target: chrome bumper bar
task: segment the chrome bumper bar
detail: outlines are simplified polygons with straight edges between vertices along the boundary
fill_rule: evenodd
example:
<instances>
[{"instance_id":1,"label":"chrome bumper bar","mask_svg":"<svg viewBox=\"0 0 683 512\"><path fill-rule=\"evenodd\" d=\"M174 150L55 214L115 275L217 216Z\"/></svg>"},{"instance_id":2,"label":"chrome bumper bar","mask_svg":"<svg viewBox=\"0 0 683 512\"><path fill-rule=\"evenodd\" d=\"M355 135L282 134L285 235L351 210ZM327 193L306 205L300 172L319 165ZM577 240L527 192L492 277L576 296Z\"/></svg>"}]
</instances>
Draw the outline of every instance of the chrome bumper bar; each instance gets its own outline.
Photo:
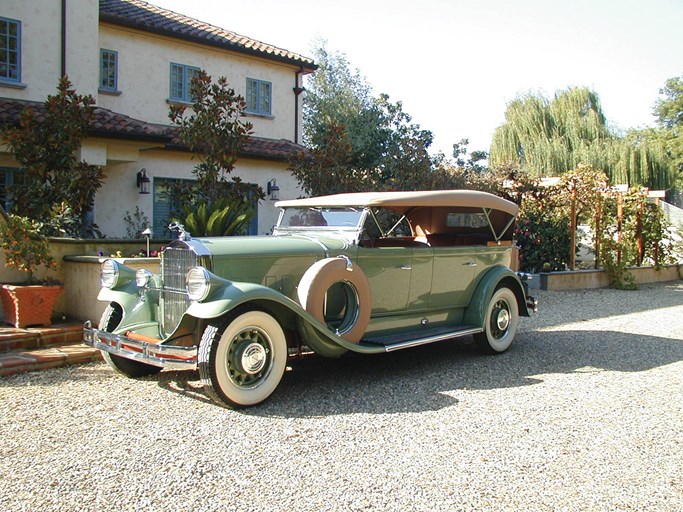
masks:
<instances>
[{"instance_id":1,"label":"chrome bumper bar","mask_svg":"<svg viewBox=\"0 0 683 512\"><path fill-rule=\"evenodd\" d=\"M131 338L124 335L111 333L94 328L89 320L84 323L84 342L88 345L111 354L167 369L188 370L197 368L197 347L187 347L163 345Z\"/></svg>"}]
</instances>

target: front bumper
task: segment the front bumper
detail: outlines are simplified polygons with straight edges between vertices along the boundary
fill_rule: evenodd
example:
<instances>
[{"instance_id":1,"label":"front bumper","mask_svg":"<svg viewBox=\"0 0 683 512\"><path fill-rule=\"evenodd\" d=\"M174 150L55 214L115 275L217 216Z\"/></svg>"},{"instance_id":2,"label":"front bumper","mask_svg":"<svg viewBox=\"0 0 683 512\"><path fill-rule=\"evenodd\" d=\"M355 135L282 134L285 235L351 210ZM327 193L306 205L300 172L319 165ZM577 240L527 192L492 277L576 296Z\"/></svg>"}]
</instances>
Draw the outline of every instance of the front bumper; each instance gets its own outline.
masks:
<instances>
[{"instance_id":1,"label":"front bumper","mask_svg":"<svg viewBox=\"0 0 683 512\"><path fill-rule=\"evenodd\" d=\"M114 355L167 369L188 370L197 368L197 346L188 347L164 345L132 338L125 335L112 333L93 328L91 322L87 321L84 325L84 341L87 345Z\"/></svg>"}]
</instances>

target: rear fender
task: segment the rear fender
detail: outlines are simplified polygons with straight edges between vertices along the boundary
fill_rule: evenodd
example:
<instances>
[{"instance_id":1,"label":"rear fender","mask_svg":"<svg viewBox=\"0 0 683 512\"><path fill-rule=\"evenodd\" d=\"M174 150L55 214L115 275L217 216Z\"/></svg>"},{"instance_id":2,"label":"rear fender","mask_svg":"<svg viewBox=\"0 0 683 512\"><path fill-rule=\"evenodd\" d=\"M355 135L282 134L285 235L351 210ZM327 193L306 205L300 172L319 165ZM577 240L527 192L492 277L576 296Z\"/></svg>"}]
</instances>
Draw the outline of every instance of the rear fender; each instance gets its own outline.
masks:
<instances>
[{"instance_id":1,"label":"rear fender","mask_svg":"<svg viewBox=\"0 0 683 512\"><path fill-rule=\"evenodd\" d=\"M522 283L517 274L508 268L500 266L492 268L486 272L479 282L471 299L470 304L465 311L464 320L466 324L483 327L486 320L486 312L490 301L495 291L500 285L504 285L511 289L516 295L520 316L529 316L529 312L526 304L526 297Z\"/></svg>"}]
</instances>

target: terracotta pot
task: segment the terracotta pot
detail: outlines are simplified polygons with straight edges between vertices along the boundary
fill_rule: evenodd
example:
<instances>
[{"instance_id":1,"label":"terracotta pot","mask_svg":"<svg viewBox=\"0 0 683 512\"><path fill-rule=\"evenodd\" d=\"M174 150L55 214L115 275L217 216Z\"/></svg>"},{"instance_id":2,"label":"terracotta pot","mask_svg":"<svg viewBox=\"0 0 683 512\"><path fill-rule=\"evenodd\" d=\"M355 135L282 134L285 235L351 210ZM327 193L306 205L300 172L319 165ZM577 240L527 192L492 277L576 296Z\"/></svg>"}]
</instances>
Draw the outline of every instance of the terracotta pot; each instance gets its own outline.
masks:
<instances>
[{"instance_id":1,"label":"terracotta pot","mask_svg":"<svg viewBox=\"0 0 683 512\"><path fill-rule=\"evenodd\" d=\"M17 328L34 325L47 326L51 325L51 318L54 305L63 288L62 286L51 286L33 285L29 286L13 285L1 285L0 292L5 315L4 322L13 325Z\"/></svg>"}]
</instances>

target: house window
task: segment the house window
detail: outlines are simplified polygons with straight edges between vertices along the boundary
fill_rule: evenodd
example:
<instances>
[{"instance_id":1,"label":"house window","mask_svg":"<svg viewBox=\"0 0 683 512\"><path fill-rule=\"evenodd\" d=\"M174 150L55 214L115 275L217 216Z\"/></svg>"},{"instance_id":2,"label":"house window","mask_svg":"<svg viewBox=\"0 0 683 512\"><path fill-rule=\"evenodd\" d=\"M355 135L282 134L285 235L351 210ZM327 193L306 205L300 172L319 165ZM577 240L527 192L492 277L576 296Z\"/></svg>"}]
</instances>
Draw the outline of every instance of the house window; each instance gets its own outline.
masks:
<instances>
[{"instance_id":1,"label":"house window","mask_svg":"<svg viewBox=\"0 0 683 512\"><path fill-rule=\"evenodd\" d=\"M21 80L21 23L22 22L0 17L0 81L14 82L19 83Z\"/></svg>"},{"instance_id":2,"label":"house window","mask_svg":"<svg viewBox=\"0 0 683 512\"><path fill-rule=\"evenodd\" d=\"M197 75L200 70L199 68L180 64L171 63L170 68L170 88L169 99L173 101L188 102L192 102L191 87L192 78Z\"/></svg>"},{"instance_id":3,"label":"house window","mask_svg":"<svg viewBox=\"0 0 683 512\"><path fill-rule=\"evenodd\" d=\"M25 184L25 174L22 169L12 168L0 168L0 205L8 213L12 207L12 193L16 188Z\"/></svg>"},{"instance_id":4,"label":"house window","mask_svg":"<svg viewBox=\"0 0 683 512\"><path fill-rule=\"evenodd\" d=\"M112 92L117 92L118 64L118 53L115 51L104 49L100 49L100 85L99 87L101 91Z\"/></svg>"},{"instance_id":5,"label":"house window","mask_svg":"<svg viewBox=\"0 0 683 512\"><path fill-rule=\"evenodd\" d=\"M272 83L264 81L248 78L247 81L247 87L246 102L247 104L246 111L249 113L271 116L272 90Z\"/></svg>"}]
</instances>

